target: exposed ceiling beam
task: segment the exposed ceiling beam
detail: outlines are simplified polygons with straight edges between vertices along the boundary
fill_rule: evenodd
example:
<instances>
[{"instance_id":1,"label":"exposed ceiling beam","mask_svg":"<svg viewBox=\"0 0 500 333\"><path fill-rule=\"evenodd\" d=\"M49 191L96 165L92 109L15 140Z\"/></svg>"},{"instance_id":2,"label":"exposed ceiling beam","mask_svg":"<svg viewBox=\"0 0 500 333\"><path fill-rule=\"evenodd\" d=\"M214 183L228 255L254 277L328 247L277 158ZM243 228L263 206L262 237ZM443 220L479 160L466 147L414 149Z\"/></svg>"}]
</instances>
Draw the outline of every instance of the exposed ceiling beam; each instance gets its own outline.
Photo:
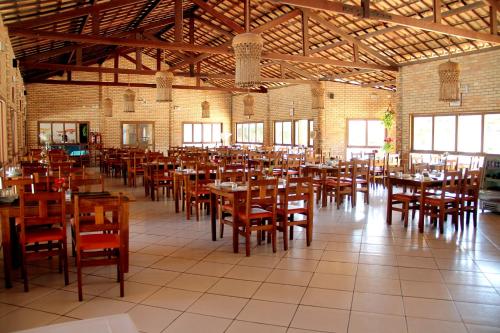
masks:
<instances>
[{"instance_id":1,"label":"exposed ceiling beam","mask_svg":"<svg viewBox=\"0 0 500 333\"><path fill-rule=\"evenodd\" d=\"M192 2L198 6L203 10L208 13L212 16L218 21L230 28L237 33L244 33L245 29L230 19L222 13L218 11L212 6L202 0L191 0Z\"/></svg>"},{"instance_id":2,"label":"exposed ceiling beam","mask_svg":"<svg viewBox=\"0 0 500 333\"><path fill-rule=\"evenodd\" d=\"M175 42L182 42L183 40L183 1L181 0L175 0L174 3L175 23L174 34L174 38Z\"/></svg>"},{"instance_id":3,"label":"exposed ceiling beam","mask_svg":"<svg viewBox=\"0 0 500 333\"><path fill-rule=\"evenodd\" d=\"M351 43L355 45L360 49L366 52L377 59L387 64L392 66L396 66L396 63L389 58L383 55L376 51L371 47L364 44L358 39L352 36L348 33L344 31L331 22L325 19L315 12L313 12L310 17L315 21L320 24L327 28L327 29L332 31L332 33L337 35Z\"/></svg>"},{"instance_id":4,"label":"exposed ceiling beam","mask_svg":"<svg viewBox=\"0 0 500 333\"><path fill-rule=\"evenodd\" d=\"M395 80L391 80L389 81L374 82L363 84L361 84L361 87L367 88L371 88L379 86L385 86L396 85L397 83L397 81Z\"/></svg>"},{"instance_id":5,"label":"exposed ceiling beam","mask_svg":"<svg viewBox=\"0 0 500 333\"><path fill-rule=\"evenodd\" d=\"M135 87L152 88L156 88L156 84L142 83L109 82L97 81L84 81L52 80L33 80L25 82L27 84L41 84L64 85L89 86L110 86ZM200 90L214 91L233 92L248 92L248 89L232 88L211 87L203 86L197 87L199 86L179 85L172 85L173 89ZM250 89L250 92L255 93L266 93L268 89L263 88L259 89Z\"/></svg>"},{"instance_id":6,"label":"exposed ceiling beam","mask_svg":"<svg viewBox=\"0 0 500 333\"><path fill-rule=\"evenodd\" d=\"M274 19L252 30L252 32L257 33L261 33L283 24L301 14L301 10L297 9L295 9Z\"/></svg>"},{"instance_id":7,"label":"exposed ceiling beam","mask_svg":"<svg viewBox=\"0 0 500 333\"><path fill-rule=\"evenodd\" d=\"M498 11L500 11L500 1L496 0L487 0L486 2L492 7L496 9Z\"/></svg>"},{"instance_id":8,"label":"exposed ceiling beam","mask_svg":"<svg viewBox=\"0 0 500 333\"><path fill-rule=\"evenodd\" d=\"M310 53L309 31L309 26L310 10L306 9L302 9L302 18L301 22L302 30L302 47L303 55L307 57Z\"/></svg>"},{"instance_id":9,"label":"exposed ceiling beam","mask_svg":"<svg viewBox=\"0 0 500 333\"><path fill-rule=\"evenodd\" d=\"M140 47L157 49L157 48L175 51L186 51L211 54L234 55L227 47L214 47L181 43L173 43L125 38L106 37L90 35L80 35L37 30L17 29L17 28L10 31L12 35L22 36L30 38L69 41L92 44L115 45L133 47ZM278 60L291 62L321 64L341 67L374 69L392 71L398 71L394 66L388 66L358 62L351 62L320 57L303 56L268 52L262 52L262 59Z\"/></svg>"},{"instance_id":10,"label":"exposed ceiling beam","mask_svg":"<svg viewBox=\"0 0 500 333\"><path fill-rule=\"evenodd\" d=\"M28 20L24 20L7 25L8 28L31 28L39 26L46 25L53 23L58 22L65 20L83 16L93 13L121 7L127 5L137 3L137 0L113 0L108 2L99 4L95 4L90 6L81 7L74 9L66 11L60 12L56 14L47 15Z\"/></svg>"},{"instance_id":11,"label":"exposed ceiling beam","mask_svg":"<svg viewBox=\"0 0 500 333\"><path fill-rule=\"evenodd\" d=\"M495 44L500 44L500 36L483 33L475 31L452 27L452 26L436 23L432 21L413 18L394 14L378 10L371 9L370 14L370 20L377 20L383 22L395 24L411 28L440 33L457 37L488 42ZM317 0L288 0L284 1L270 0L271 2L291 5L304 8L334 12L359 18L362 18L362 7L358 6L345 4L339 1Z\"/></svg>"}]
</instances>

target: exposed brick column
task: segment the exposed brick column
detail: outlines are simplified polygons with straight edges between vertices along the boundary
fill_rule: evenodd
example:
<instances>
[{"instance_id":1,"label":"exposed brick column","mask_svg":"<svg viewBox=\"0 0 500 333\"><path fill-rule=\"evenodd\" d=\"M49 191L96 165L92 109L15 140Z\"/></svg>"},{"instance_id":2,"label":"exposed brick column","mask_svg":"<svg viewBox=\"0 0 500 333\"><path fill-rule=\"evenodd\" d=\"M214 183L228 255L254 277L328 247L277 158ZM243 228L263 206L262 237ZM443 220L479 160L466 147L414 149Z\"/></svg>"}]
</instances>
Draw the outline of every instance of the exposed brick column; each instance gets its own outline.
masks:
<instances>
[{"instance_id":1,"label":"exposed brick column","mask_svg":"<svg viewBox=\"0 0 500 333\"><path fill-rule=\"evenodd\" d=\"M312 105L315 135L314 140L314 151L317 153L322 153L324 148L323 144L324 142L325 128L325 87L322 82L318 82L318 83L311 86L311 91Z\"/></svg>"}]
</instances>

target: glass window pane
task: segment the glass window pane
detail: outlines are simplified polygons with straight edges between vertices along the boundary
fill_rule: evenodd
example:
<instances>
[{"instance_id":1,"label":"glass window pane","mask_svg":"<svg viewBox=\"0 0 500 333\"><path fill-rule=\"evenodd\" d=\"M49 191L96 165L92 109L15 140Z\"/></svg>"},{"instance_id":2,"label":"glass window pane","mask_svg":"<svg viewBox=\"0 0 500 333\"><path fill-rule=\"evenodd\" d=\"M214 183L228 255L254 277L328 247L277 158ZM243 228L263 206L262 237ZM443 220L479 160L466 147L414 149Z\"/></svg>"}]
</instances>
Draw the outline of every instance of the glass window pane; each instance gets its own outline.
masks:
<instances>
[{"instance_id":1,"label":"glass window pane","mask_svg":"<svg viewBox=\"0 0 500 333\"><path fill-rule=\"evenodd\" d=\"M243 124L237 124L236 129L237 138L236 141L238 142L242 142L242 140L243 132L242 134L243 128Z\"/></svg>"},{"instance_id":2,"label":"glass window pane","mask_svg":"<svg viewBox=\"0 0 500 333\"><path fill-rule=\"evenodd\" d=\"M256 139L255 126L257 124L253 123L251 124L249 124L249 142L254 143Z\"/></svg>"},{"instance_id":3,"label":"glass window pane","mask_svg":"<svg viewBox=\"0 0 500 333\"><path fill-rule=\"evenodd\" d=\"M183 141L187 143L192 142L192 124L184 124L183 127Z\"/></svg>"},{"instance_id":4,"label":"glass window pane","mask_svg":"<svg viewBox=\"0 0 500 333\"><path fill-rule=\"evenodd\" d=\"M249 128L248 124L244 124L243 129L243 138L242 142L244 142L244 143L248 142L249 138Z\"/></svg>"},{"instance_id":5,"label":"glass window pane","mask_svg":"<svg viewBox=\"0 0 500 333\"><path fill-rule=\"evenodd\" d=\"M413 122L413 150L432 150L432 117L414 117Z\"/></svg>"},{"instance_id":6,"label":"glass window pane","mask_svg":"<svg viewBox=\"0 0 500 333\"><path fill-rule=\"evenodd\" d=\"M456 125L455 127L456 117L454 116L435 116L434 119L434 150L441 151L455 151L455 135Z\"/></svg>"},{"instance_id":7,"label":"glass window pane","mask_svg":"<svg viewBox=\"0 0 500 333\"><path fill-rule=\"evenodd\" d=\"M349 120L348 123L348 145L351 146L365 146L366 144L366 121L364 120Z\"/></svg>"},{"instance_id":8,"label":"glass window pane","mask_svg":"<svg viewBox=\"0 0 500 333\"><path fill-rule=\"evenodd\" d=\"M222 138L222 124L220 123L215 123L217 124L212 124L212 138L213 142L221 142Z\"/></svg>"},{"instance_id":9,"label":"glass window pane","mask_svg":"<svg viewBox=\"0 0 500 333\"><path fill-rule=\"evenodd\" d=\"M40 143L42 144L46 143L50 143L52 139L52 128L51 123L40 123L39 133Z\"/></svg>"},{"instance_id":10,"label":"glass window pane","mask_svg":"<svg viewBox=\"0 0 500 333\"><path fill-rule=\"evenodd\" d=\"M202 142L202 124L193 124L193 142Z\"/></svg>"},{"instance_id":11,"label":"glass window pane","mask_svg":"<svg viewBox=\"0 0 500 333\"><path fill-rule=\"evenodd\" d=\"M137 137L136 128L137 128L135 124L123 124L122 128L123 136L123 145L136 145L137 143Z\"/></svg>"},{"instance_id":12,"label":"glass window pane","mask_svg":"<svg viewBox=\"0 0 500 333\"><path fill-rule=\"evenodd\" d=\"M370 120L366 123L368 124L368 129L367 146L375 147L379 147L383 146L385 137L385 128L382 122L378 120Z\"/></svg>"},{"instance_id":13,"label":"glass window pane","mask_svg":"<svg viewBox=\"0 0 500 333\"><path fill-rule=\"evenodd\" d=\"M282 136L282 122L275 122L275 143L277 144L281 144L283 143Z\"/></svg>"},{"instance_id":14,"label":"glass window pane","mask_svg":"<svg viewBox=\"0 0 500 333\"><path fill-rule=\"evenodd\" d=\"M314 139L313 139L315 135L314 128L314 123L311 119L309 122L309 146L313 146L314 142Z\"/></svg>"},{"instance_id":15,"label":"glass window pane","mask_svg":"<svg viewBox=\"0 0 500 333\"><path fill-rule=\"evenodd\" d=\"M484 153L495 154L500 154L500 114L488 114L484 116Z\"/></svg>"},{"instance_id":16,"label":"glass window pane","mask_svg":"<svg viewBox=\"0 0 500 333\"><path fill-rule=\"evenodd\" d=\"M63 143L64 129L64 124L62 123L54 123L52 124L53 138L53 142L56 143Z\"/></svg>"},{"instance_id":17,"label":"glass window pane","mask_svg":"<svg viewBox=\"0 0 500 333\"><path fill-rule=\"evenodd\" d=\"M258 123L256 129L256 142L259 143L263 143L263 123Z\"/></svg>"},{"instance_id":18,"label":"glass window pane","mask_svg":"<svg viewBox=\"0 0 500 333\"><path fill-rule=\"evenodd\" d=\"M77 141L77 127L75 123L65 123L65 132L66 136L65 138L67 143L76 143Z\"/></svg>"},{"instance_id":19,"label":"glass window pane","mask_svg":"<svg viewBox=\"0 0 500 333\"><path fill-rule=\"evenodd\" d=\"M290 122L283 122L283 144L292 144L292 123Z\"/></svg>"},{"instance_id":20,"label":"glass window pane","mask_svg":"<svg viewBox=\"0 0 500 333\"><path fill-rule=\"evenodd\" d=\"M465 116L458 116L458 135L457 150L460 152L464 152L481 153L482 122L482 115L467 115Z\"/></svg>"},{"instance_id":21,"label":"glass window pane","mask_svg":"<svg viewBox=\"0 0 500 333\"><path fill-rule=\"evenodd\" d=\"M298 145L307 145L308 135L308 120L297 120L295 124L295 144Z\"/></svg>"},{"instance_id":22,"label":"glass window pane","mask_svg":"<svg viewBox=\"0 0 500 333\"><path fill-rule=\"evenodd\" d=\"M212 124L203 124L203 142L206 143L212 142Z\"/></svg>"},{"instance_id":23,"label":"glass window pane","mask_svg":"<svg viewBox=\"0 0 500 333\"><path fill-rule=\"evenodd\" d=\"M151 124L138 124L139 136L139 143L142 145L152 145L153 143L153 125Z\"/></svg>"}]
</instances>

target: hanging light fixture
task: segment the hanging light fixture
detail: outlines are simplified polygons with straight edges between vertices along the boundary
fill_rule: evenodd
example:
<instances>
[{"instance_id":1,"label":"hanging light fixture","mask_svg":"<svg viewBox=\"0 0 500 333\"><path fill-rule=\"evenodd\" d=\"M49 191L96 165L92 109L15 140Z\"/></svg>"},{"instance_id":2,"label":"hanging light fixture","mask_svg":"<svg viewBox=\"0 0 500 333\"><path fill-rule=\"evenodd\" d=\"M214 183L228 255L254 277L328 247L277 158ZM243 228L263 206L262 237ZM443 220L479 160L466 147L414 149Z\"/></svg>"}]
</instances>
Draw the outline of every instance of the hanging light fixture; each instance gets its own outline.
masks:
<instances>
[{"instance_id":1,"label":"hanging light fixture","mask_svg":"<svg viewBox=\"0 0 500 333\"><path fill-rule=\"evenodd\" d=\"M255 100L253 96L248 93L243 99L244 107L244 116L247 116L249 120L251 116L254 115L254 110Z\"/></svg>"},{"instance_id":2,"label":"hanging light fixture","mask_svg":"<svg viewBox=\"0 0 500 333\"><path fill-rule=\"evenodd\" d=\"M210 118L210 104L207 100L206 95L206 90L205 92L205 100L201 103L202 113L202 118Z\"/></svg>"},{"instance_id":3,"label":"hanging light fixture","mask_svg":"<svg viewBox=\"0 0 500 333\"><path fill-rule=\"evenodd\" d=\"M124 96L124 112L135 112L135 93L134 91L130 89L130 75L129 77L129 88L125 90Z\"/></svg>"},{"instance_id":4,"label":"hanging light fixture","mask_svg":"<svg viewBox=\"0 0 500 333\"><path fill-rule=\"evenodd\" d=\"M155 74L157 99L155 100L158 102L172 102L172 87L174 79L174 74L170 71L168 65L165 61L165 55L163 59L164 65L164 69L159 71Z\"/></svg>"},{"instance_id":5,"label":"hanging light fixture","mask_svg":"<svg viewBox=\"0 0 500 333\"><path fill-rule=\"evenodd\" d=\"M242 88L251 88L261 84L260 67L260 62L263 43L261 35L250 32L250 7L249 0L245 0L245 31L247 32L235 36L232 41L232 46L234 50L236 70L235 73L235 86Z\"/></svg>"},{"instance_id":6,"label":"hanging light fixture","mask_svg":"<svg viewBox=\"0 0 500 333\"><path fill-rule=\"evenodd\" d=\"M107 96L103 101L103 112L105 117L112 117L113 102L111 98L109 96L109 89L110 88L106 87L106 96Z\"/></svg>"},{"instance_id":7,"label":"hanging light fixture","mask_svg":"<svg viewBox=\"0 0 500 333\"><path fill-rule=\"evenodd\" d=\"M460 100L460 86L459 82L460 70L459 64L451 61L451 51L452 50L448 49L448 54L449 56L448 61L439 65L438 70L440 81L439 100L447 102ZM450 42L451 45L451 39Z\"/></svg>"},{"instance_id":8,"label":"hanging light fixture","mask_svg":"<svg viewBox=\"0 0 500 333\"><path fill-rule=\"evenodd\" d=\"M325 107L325 88L323 82L318 82L313 84L312 84L311 88L312 102L312 109L324 109Z\"/></svg>"}]
</instances>

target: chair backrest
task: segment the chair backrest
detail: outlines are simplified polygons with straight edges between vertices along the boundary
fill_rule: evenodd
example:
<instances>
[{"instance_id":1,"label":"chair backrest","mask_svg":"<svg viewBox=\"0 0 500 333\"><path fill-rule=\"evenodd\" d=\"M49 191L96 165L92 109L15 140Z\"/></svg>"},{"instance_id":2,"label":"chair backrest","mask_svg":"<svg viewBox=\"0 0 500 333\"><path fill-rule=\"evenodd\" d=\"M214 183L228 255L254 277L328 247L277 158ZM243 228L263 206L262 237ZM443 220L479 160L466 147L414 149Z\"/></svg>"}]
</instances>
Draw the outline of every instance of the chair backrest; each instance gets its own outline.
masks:
<instances>
[{"instance_id":1,"label":"chair backrest","mask_svg":"<svg viewBox=\"0 0 500 333\"><path fill-rule=\"evenodd\" d=\"M344 180L348 179L352 179L355 172L356 165L357 164L351 161L339 161L337 168L338 179Z\"/></svg>"},{"instance_id":2,"label":"chair backrest","mask_svg":"<svg viewBox=\"0 0 500 333\"><path fill-rule=\"evenodd\" d=\"M312 201L313 197L313 185L311 177L287 177L285 191L283 198L284 202L284 207L287 208L289 203L298 202L300 201L305 208Z\"/></svg>"},{"instance_id":3,"label":"chair backrest","mask_svg":"<svg viewBox=\"0 0 500 333\"><path fill-rule=\"evenodd\" d=\"M479 195L479 192L481 184L481 177L483 171L481 167L479 170L470 170L466 169L464 175L464 177L462 183L462 188L461 190L462 194L477 195Z\"/></svg>"},{"instance_id":4,"label":"chair backrest","mask_svg":"<svg viewBox=\"0 0 500 333\"><path fill-rule=\"evenodd\" d=\"M274 216L276 214L276 210L278 189L278 178L273 178L271 179L249 179L248 184L246 199L246 212L247 216L250 216L251 209L255 206L261 206L268 207L268 210L271 210Z\"/></svg>"},{"instance_id":5,"label":"chair backrest","mask_svg":"<svg viewBox=\"0 0 500 333\"><path fill-rule=\"evenodd\" d=\"M112 232L121 237L124 232L124 225L123 220L124 216L123 205L123 198L121 195L115 196L96 198L88 198L75 195L74 198L74 220L76 243L78 249L80 242L81 233L93 233ZM82 215L89 216L93 216L94 220L94 224L81 224L80 221ZM105 217L110 214L113 216L110 220Z\"/></svg>"},{"instance_id":6,"label":"chair backrest","mask_svg":"<svg viewBox=\"0 0 500 333\"><path fill-rule=\"evenodd\" d=\"M245 182L247 177L246 172L241 170L235 170L233 171L219 171L218 175L218 179L220 179L222 183L223 182L229 182L227 181L234 182Z\"/></svg>"},{"instance_id":7,"label":"chair backrest","mask_svg":"<svg viewBox=\"0 0 500 333\"><path fill-rule=\"evenodd\" d=\"M371 160L367 159L369 160L355 160L353 161L354 169L354 175L353 179L360 178L367 180L369 179L370 171Z\"/></svg>"},{"instance_id":8,"label":"chair backrest","mask_svg":"<svg viewBox=\"0 0 500 333\"><path fill-rule=\"evenodd\" d=\"M34 226L49 225L60 227L66 235L66 205L64 192L46 192L32 193L23 191L20 195L20 224L21 242L25 241L26 228ZM35 214L28 214L27 210L33 206L35 207Z\"/></svg>"},{"instance_id":9,"label":"chair backrest","mask_svg":"<svg viewBox=\"0 0 500 333\"><path fill-rule=\"evenodd\" d=\"M445 170L443 180L441 191L441 198L444 199L448 193L454 194L456 199L458 200L459 194L462 188L462 171L453 171Z\"/></svg>"},{"instance_id":10,"label":"chair backrest","mask_svg":"<svg viewBox=\"0 0 500 333\"><path fill-rule=\"evenodd\" d=\"M417 173L421 174L424 170L430 170L429 164L427 163L417 163L412 165L412 173Z\"/></svg>"},{"instance_id":11,"label":"chair backrest","mask_svg":"<svg viewBox=\"0 0 500 333\"><path fill-rule=\"evenodd\" d=\"M0 176L0 178L2 178L0 182L4 188L11 187L14 189L15 193L22 193L22 192L31 190L31 188L30 188L34 181L34 177L32 176L16 178L9 178Z\"/></svg>"},{"instance_id":12,"label":"chair backrest","mask_svg":"<svg viewBox=\"0 0 500 333\"><path fill-rule=\"evenodd\" d=\"M458 166L458 162L457 159L446 159L445 164L445 170L451 170L456 171Z\"/></svg>"},{"instance_id":13,"label":"chair backrest","mask_svg":"<svg viewBox=\"0 0 500 333\"><path fill-rule=\"evenodd\" d=\"M392 176L399 172L404 173L404 166L394 166L388 165L386 171L386 176Z\"/></svg>"}]
</instances>

